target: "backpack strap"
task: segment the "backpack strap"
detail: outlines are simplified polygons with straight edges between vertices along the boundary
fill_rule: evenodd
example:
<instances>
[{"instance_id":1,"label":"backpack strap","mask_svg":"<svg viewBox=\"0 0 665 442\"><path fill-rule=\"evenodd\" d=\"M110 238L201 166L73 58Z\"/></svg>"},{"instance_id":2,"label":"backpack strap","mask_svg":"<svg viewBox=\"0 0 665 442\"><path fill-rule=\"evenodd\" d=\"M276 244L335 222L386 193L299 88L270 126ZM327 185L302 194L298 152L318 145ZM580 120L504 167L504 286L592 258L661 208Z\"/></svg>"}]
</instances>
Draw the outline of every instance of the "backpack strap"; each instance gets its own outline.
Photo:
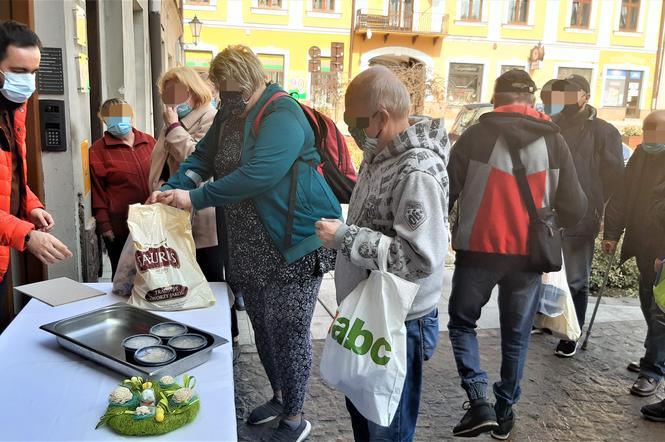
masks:
<instances>
[{"instance_id":1,"label":"backpack strap","mask_svg":"<svg viewBox=\"0 0 665 442\"><path fill-rule=\"evenodd\" d=\"M293 98L293 97L283 91L278 91L271 96L264 104L257 114L254 121L252 128L252 133L255 138L258 134L258 129L264 114L268 106L273 102L279 98L286 96Z\"/></svg>"},{"instance_id":2,"label":"backpack strap","mask_svg":"<svg viewBox=\"0 0 665 442\"><path fill-rule=\"evenodd\" d=\"M526 173L526 169L521 160L520 157L519 149L511 146L508 149L510 153L513 165L513 173L517 181L518 187L523 201L527 209L531 223L535 223L538 219L537 209L531 192Z\"/></svg>"}]
</instances>

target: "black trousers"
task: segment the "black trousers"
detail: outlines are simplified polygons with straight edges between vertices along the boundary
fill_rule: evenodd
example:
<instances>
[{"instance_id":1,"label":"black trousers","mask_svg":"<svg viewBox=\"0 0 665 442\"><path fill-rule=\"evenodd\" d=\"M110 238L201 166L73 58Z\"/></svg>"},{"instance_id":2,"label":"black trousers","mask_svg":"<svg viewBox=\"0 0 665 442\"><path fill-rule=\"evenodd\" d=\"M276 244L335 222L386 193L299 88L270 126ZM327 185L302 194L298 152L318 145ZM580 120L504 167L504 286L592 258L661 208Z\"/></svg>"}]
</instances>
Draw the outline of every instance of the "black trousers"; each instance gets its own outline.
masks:
<instances>
[{"instance_id":1,"label":"black trousers","mask_svg":"<svg viewBox=\"0 0 665 442\"><path fill-rule=\"evenodd\" d=\"M211 282L220 281L225 281L224 272L226 261L224 252L225 248L221 245L196 250L196 259L206 279ZM233 338L237 337L239 333L236 309L231 305L231 328Z\"/></svg>"},{"instance_id":2,"label":"black trousers","mask_svg":"<svg viewBox=\"0 0 665 442\"><path fill-rule=\"evenodd\" d=\"M122 235L120 236L116 235L112 241L106 238L103 238L106 249L111 263L112 271L112 279L115 275L116 271L121 254L121 253L129 235Z\"/></svg>"}]
</instances>

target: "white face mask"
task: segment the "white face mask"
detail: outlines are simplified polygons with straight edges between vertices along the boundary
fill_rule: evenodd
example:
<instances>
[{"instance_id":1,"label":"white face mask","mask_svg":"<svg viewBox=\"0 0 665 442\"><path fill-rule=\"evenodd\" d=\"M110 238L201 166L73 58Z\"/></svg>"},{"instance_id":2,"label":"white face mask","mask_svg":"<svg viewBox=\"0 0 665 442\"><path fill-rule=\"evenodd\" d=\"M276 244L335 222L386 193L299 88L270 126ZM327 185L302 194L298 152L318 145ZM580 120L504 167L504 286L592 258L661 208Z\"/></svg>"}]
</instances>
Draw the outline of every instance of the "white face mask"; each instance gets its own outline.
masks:
<instances>
[{"instance_id":1,"label":"white face mask","mask_svg":"<svg viewBox=\"0 0 665 442\"><path fill-rule=\"evenodd\" d=\"M0 71L4 77L4 83L0 91L4 97L15 103L22 103L28 100L34 92L36 88L35 73L22 73L4 72Z\"/></svg>"}]
</instances>

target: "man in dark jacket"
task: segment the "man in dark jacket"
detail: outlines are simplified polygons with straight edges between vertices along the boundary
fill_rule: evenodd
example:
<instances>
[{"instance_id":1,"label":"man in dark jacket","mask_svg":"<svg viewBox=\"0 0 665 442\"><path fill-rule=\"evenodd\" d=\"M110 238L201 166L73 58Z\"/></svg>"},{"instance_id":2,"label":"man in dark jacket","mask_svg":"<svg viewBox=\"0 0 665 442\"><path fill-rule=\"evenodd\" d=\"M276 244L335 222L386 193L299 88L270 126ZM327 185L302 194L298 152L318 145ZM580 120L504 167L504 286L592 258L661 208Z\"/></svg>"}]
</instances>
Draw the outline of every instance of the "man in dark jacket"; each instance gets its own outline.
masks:
<instances>
[{"instance_id":1,"label":"man in dark jacket","mask_svg":"<svg viewBox=\"0 0 665 442\"><path fill-rule=\"evenodd\" d=\"M465 131L453 148L448 168L450 183L450 208L457 201L459 214L454 233L453 246L456 251L456 263L449 305L449 334L462 384L470 401L470 408L453 431L456 437L473 437L490 430L495 438L507 439L515 422L512 407L520 397L520 386L533 320L538 306L541 274L529 267L527 245L529 215L521 196L514 172L511 149L516 150L525 168L530 188L536 207L553 209L557 212L559 225L565 227L575 226L586 209L586 199L579 184L570 152L556 125L549 121L549 117L533 109L535 84L525 71L511 69L496 80L493 101L495 111L483 115L478 123ZM486 400L487 374L481 368L475 328L483 306L489 301L492 290L497 284L499 289L502 348L501 380L494 385L495 404L493 408Z\"/></svg>"},{"instance_id":2,"label":"man in dark jacket","mask_svg":"<svg viewBox=\"0 0 665 442\"><path fill-rule=\"evenodd\" d=\"M625 235L621 252L621 263L635 256L640 274L639 294L641 307L647 323L647 334L644 344L646 351L639 364L630 363L629 369L635 368L639 370L638 378L631 388L631 393L640 396L651 396L656 392L665 374L665 315L654 302L653 287L655 279L654 264L655 258L663 258L663 238L662 225L665 221L657 213L665 193L662 189L665 184L665 111L654 111L643 122L644 143L636 148L628 163L623 184L609 202L606 213L603 249L606 253L614 252L618 240L625 229Z\"/></svg>"},{"instance_id":3,"label":"man in dark jacket","mask_svg":"<svg viewBox=\"0 0 665 442\"><path fill-rule=\"evenodd\" d=\"M561 133L569 146L580 182L588 200L587 210L579 224L565 230L563 242L564 257L568 281L575 307L580 328L584 326L589 294L589 281L594 250L595 239L598 233L605 204L621 183L624 165L621 138L616 128L598 117L594 108L588 104L590 89L589 84L583 76L572 75L564 80L555 81L552 85L553 94L563 93L565 103L562 111L553 117L553 121L560 127ZM577 343L573 341L561 340L556 349L556 355L562 357L571 357L576 353Z\"/></svg>"}]
</instances>

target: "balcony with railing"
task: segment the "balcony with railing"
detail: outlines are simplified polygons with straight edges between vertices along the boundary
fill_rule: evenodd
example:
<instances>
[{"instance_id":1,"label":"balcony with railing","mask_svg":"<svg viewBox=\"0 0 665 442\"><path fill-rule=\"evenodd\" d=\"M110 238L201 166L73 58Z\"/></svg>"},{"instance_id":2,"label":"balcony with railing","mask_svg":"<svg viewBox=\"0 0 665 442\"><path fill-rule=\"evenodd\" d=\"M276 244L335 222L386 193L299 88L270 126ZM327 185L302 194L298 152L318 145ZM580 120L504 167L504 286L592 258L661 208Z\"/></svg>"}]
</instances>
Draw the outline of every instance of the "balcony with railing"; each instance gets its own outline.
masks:
<instances>
[{"instance_id":1,"label":"balcony with railing","mask_svg":"<svg viewBox=\"0 0 665 442\"><path fill-rule=\"evenodd\" d=\"M373 34L382 35L386 43L390 35L406 35L411 36L413 44L421 36L433 39L433 45L447 33L447 15L439 14L434 14L430 11L424 12L413 12L409 11L389 12L387 14L382 10L375 10L359 9L356 14L355 25L355 33L363 35L364 39L371 38Z\"/></svg>"}]
</instances>

